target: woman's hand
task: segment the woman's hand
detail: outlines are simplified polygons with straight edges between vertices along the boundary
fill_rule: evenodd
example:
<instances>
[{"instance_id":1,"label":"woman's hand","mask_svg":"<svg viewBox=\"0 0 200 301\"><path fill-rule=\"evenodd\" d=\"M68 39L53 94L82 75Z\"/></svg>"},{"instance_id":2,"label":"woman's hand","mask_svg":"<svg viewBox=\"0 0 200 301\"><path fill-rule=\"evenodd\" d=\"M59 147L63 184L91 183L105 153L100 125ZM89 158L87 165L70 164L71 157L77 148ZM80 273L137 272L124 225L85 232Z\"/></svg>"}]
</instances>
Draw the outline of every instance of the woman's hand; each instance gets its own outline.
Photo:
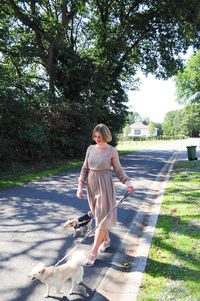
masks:
<instances>
[{"instance_id":1,"label":"woman's hand","mask_svg":"<svg viewBox=\"0 0 200 301\"><path fill-rule=\"evenodd\" d=\"M81 185L79 185L77 191L77 197L80 199L82 199L83 195L83 189Z\"/></svg>"},{"instance_id":2,"label":"woman's hand","mask_svg":"<svg viewBox=\"0 0 200 301\"><path fill-rule=\"evenodd\" d=\"M129 193L133 192L134 190L134 188L130 181L126 181L128 182L125 182L125 184L127 187Z\"/></svg>"}]
</instances>

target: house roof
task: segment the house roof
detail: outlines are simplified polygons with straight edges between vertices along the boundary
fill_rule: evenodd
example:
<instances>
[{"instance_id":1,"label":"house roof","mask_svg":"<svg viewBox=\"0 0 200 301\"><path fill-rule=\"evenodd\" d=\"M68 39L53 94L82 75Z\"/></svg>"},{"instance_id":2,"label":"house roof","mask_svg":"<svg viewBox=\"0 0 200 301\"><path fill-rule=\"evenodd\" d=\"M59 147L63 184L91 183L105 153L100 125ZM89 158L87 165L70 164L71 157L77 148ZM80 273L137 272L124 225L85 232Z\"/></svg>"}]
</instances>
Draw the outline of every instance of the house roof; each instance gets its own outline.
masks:
<instances>
[{"instance_id":1,"label":"house roof","mask_svg":"<svg viewBox=\"0 0 200 301\"><path fill-rule=\"evenodd\" d=\"M148 126L145 125L139 122L135 122L137 123L134 123L130 125L131 129L134 129L132 130L137 129L148 129Z\"/></svg>"}]
</instances>

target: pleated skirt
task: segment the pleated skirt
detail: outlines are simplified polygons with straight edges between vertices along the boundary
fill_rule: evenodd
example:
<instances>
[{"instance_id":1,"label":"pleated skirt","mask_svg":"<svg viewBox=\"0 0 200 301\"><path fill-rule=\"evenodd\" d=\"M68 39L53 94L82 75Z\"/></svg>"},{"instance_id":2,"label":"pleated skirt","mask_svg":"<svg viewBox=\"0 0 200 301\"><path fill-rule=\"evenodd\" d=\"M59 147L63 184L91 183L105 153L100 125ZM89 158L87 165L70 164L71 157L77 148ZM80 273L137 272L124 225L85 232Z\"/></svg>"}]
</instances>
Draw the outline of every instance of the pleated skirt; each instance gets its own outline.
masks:
<instances>
[{"instance_id":1,"label":"pleated skirt","mask_svg":"<svg viewBox=\"0 0 200 301\"><path fill-rule=\"evenodd\" d=\"M116 196L115 191L114 184L110 170L90 170L88 175L87 192L88 200L90 208L95 219L98 225L101 221L110 211L116 204ZM114 209L104 221L101 226L102 229L107 229L116 225L117 217L117 209Z\"/></svg>"}]
</instances>

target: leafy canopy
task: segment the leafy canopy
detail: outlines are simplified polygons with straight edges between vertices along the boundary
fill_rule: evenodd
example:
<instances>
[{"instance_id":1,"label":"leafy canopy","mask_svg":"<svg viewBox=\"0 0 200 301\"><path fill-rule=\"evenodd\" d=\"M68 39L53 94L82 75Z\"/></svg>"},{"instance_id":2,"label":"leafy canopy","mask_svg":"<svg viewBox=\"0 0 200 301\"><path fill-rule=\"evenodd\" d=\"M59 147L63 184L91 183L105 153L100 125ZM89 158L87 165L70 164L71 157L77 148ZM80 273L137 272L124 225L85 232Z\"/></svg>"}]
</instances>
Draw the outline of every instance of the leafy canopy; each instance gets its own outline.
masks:
<instances>
[{"instance_id":1,"label":"leafy canopy","mask_svg":"<svg viewBox=\"0 0 200 301\"><path fill-rule=\"evenodd\" d=\"M200 7L199 0L91 0L1 0L0 5L0 22L1 26L0 53L1 88L0 92L1 104L0 118L1 142L6 147L0 149L0 157L6 160L8 145L11 161L20 160L34 160L54 157L63 158L79 156L83 154L87 146L91 141L90 135L93 127L100 122L106 123L110 127L116 144L116 135L127 122L127 90L135 87L135 75L139 66L145 74L153 73L158 77L167 78L175 74L182 66L182 62L179 52L186 52L189 46L199 49Z\"/></svg>"},{"instance_id":2,"label":"leafy canopy","mask_svg":"<svg viewBox=\"0 0 200 301\"><path fill-rule=\"evenodd\" d=\"M186 66L183 71L180 71L175 78L176 87L177 93L177 98L178 102L184 104L189 103L193 103L200 104L200 50L194 54L191 58L186 65Z\"/></svg>"},{"instance_id":3,"label":"leafy canopy","mask_svg":"<svg viewBox=\"0 0 200 301\"><path fill-rule=\"evenodd\" d=\"M166 113L163 124L162 125L163 134L169 136L174 136L183 135L191 137L198 137L200 132L200 105L197 105L193 103L192 104L188 104L185 108L181 110L171 111Z\"/></svg>"}]
</instances>

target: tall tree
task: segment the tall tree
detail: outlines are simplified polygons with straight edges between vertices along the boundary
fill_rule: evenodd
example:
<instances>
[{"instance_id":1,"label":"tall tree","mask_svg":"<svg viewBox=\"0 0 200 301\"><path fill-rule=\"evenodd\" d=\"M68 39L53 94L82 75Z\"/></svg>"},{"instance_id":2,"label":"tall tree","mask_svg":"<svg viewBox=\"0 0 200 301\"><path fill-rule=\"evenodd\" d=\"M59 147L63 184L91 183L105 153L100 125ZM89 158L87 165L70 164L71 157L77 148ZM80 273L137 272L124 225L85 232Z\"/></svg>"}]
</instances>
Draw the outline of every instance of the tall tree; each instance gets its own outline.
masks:
<instances>
[{"instance_id":1,"label":"tall tree","mask_svg":"<svg viewBox=\"0 0 200 301\"><path fill-rule=\"evenodd\" d=\"M151 135L153 135L155 132L155 123L151 121L150 122L148 125L148 130Z\"/></svg>"},{"instance_id":2,"label":"tall tree","mask_svg":"<svg viewBox=\"0 0 200 301\"><path fill-rule=\"evenodd\" d=\"M194 104L189 104L184 108L182 116L181 127L184 132L185 135L187 136L194 137L198 137L200 132L200 106L199 104L197 105L193 103Z\"/></svg>"},{"instance_id":3,"label":"tall tree","mask_svg":"<svg viewBox=\"0 0 200 301\"><path fill-rule=\"evenodd\" d=\"M106 80L101 79L103 89L105 83L121 78L125 81L135 74L139 65L145 73L151 72L160 77L169 77L177 71L181 64L179 52L186 51L190 45L199 46L200 5L198 0L186 1L169 0L165 1L161 0L149 1L145 0L121 1L111 0L107 1L103 0L60 0L46 1L26 0L21 1L11 0L7 1L3 0L1 6L2 14L9 15L10 26L8 27L9 37L1 47L1 52L26 60L26 63L35 61L43 67L48 75L50 91L54 94L56 88L64 87L63 82L63 75L72 67L71 62L76 63L72 66L76 69L77 61L73 61L74 55L91 56L97 69L102 72ZM12 38L16 39L15 44Z\"/></svg>"},{"instance_id":4,"label":"tall tree","mask_svg":"<svg viewBox=\"0 0 200 301\"><path fill-rule=\"evenodd\" d=\"M157 0L153 1L133 1L125 0L121 1L111 0L107 1L103 0L91 1L91 17L87 25L88 38L93 44L91 51L93 50L93 56L96 56L110 68L112 76L117 77L121 76L124 80L134 74L139 65L145 73L154 72L157 77L162 77L166 78L172 75L177 71L181 64L181 59L178 54L182 51L186 51L189 45L199 47L199 34L200 16L199 18L200 5L198 0L190 1L185 0L181 1L176 1L172 0L168 1Z\"/></svg>"},{"instance_id":5,"label":"tall tree","mask_svg":"<svg viewBox=\"0 0 200 301\"><path fill-rule=\"evenodd\" d=\"M158 136L163 135L162 127L162 123L154 123L156 128L157 128L157 134Z\"/></svg>"},{"instance_id":6,"label":"tall tree","mask_svg":"<svg viewBox=\"0 0 200 301\"><path fill-rule=\"evenodd\" d=\"M180 71L175 78L176 87L177 93L177 99L179 103L183 103L184 104L189 103L193 103L200 104L200 50L195 53L187 63L186 66L183 71Z\"/></svg>"},{"instance_id":7,"label":"tall tree","mask_svg":"<svg viewBox=\"0 0 200 301\"><path fill-rule=\"evenodd\" d=\"M140 115L138 114L140 113L134 112L129 112L128 114L127 121L130 126L132 123L138 122L142 122L142 119Z\"/></svg>"},{"instance_id":8,"label":"tall tree","mask_svg":"<svg viewBox=\"0 0 200 301\"><path fill-rule=\"evenodd\" d=\"M200 132L200 105L197 105L193 103L194 104L187 104L185 108L181 110L171 111L166 113L163 124L162 123L163 134L168 136L172 136L183 135L191 137L197 137Z\"/></svg>"},{"instance_id":9,"label":"tall tree","mask_svg":"<svg viewBox=\"0 0 200 301\"><path fill-rule=\"evenodd\" d=\"M134 84L134 76L139 66L146 73L152 72L158 77L166 78L174 74L182 66L179 52L186 51L189 46L199 47L200 4L198 0L153 0L52 0L1 0L0 5L1 30L0 49L1 54L0 59L2 65L10 68L16 78L7 89L19 91L15 95L15 101L23 96L29 111L33 110L40 121L40 125L46 135L51 154L61 150L60 154L73 156L80 152L80 140L83 151L89 142L89 134L93 126L98 122L104 122L109 126L114 134L125 125L127 111L126 104L128 99L126 92L129 87ZM28 128L24 127L23 136L33 130L31 137L40 137L30 117ZM36 140L31 138L31 143Z\"/></svg>"},{"instance_id":10,"label":"tall tree","mask_svg":"<svg viewBox=\"0 0 200 301\"><path fill-rule=\"evenodd\" d=\"M174 136L184 134L184 132L181 126L182 118L182 110L174 110L176 111L171 111L167 112L164 118L164 120L162 124L163 135L170 136Z\"/></svg>"}]
</instances>

